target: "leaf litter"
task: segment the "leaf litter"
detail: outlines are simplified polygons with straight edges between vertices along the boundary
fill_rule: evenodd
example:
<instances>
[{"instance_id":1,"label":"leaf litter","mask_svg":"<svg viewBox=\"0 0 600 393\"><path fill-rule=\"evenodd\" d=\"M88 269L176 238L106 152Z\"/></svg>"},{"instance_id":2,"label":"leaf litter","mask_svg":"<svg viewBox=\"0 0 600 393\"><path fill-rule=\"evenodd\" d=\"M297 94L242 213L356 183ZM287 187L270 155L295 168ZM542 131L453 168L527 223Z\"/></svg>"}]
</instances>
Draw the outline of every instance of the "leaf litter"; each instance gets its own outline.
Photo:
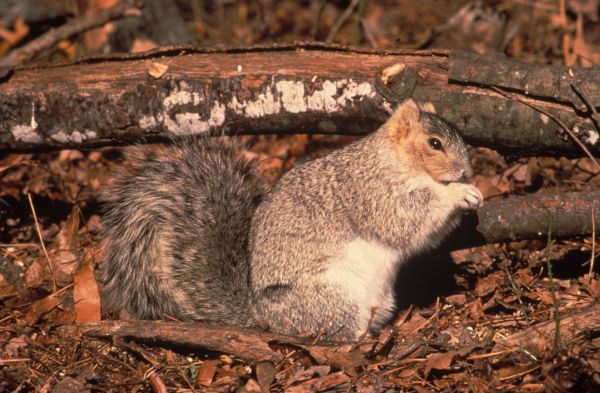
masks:
<instances>
[{"instance_id":1,"label":"leaf litter","mask_svg":"<svg viewBox=\"0 0 600 393\"><path fill-rule=\"evenodd\" d=\"M537 327L599 302L600 294L598 270L587 276L592 245L588 238L552 242L547 251L545 241L530 241L488 246L452 252L454 282L451 286L430 282L430 294L414 299L378 337L367 338L358 344L341 343L334 352L318 345L277 344L271 346L284 355L280 362L243 360L229 354L165 347L157 343L93 338L82 334L63 335L58 326L103 320L116 320L119 316L102 313L96 273L101 260L98 229L101 223L98 194L111 181L111 174L128 163L118 149L106 148L89 151L66 150L56 153L6 154L0 160L0 391L157 391L355 391L370 392L401 390L421 392L514 391L540 392L593 391L600 387L600 340L597 325L578 326L581 333L570 336L565 325L564 338L570 338L556 349L554 335L536 335ZM573 159L540 157L510 160L487 148L471 149L476 172L475 183L487 198L523 193L597 189L600 182L598 170L588 158ZM283 40L314 37L324 39L343 9L342 2L327 2L315 29L316 3L304 8L299 2L283 1L278 12L267 7L260 18L251 1L221 10L222 15L247 21L229 29L226 23L198 23L216 9L192 10L196 32L209 42L220 42L225 37L237 44L259 43L263 36ZM586 40L600 31L586 19L577 20L582 8L598 9L585 2L567 2L574 19L556 9L543 10L544 2L530 2L538 5L511 5L525 8L535 16L521 23L521 28L504 49L509 55L549 63L573 62L577 54L597 60L600 52ZM437 5L401 1L396 10L371 1L363 25L378 46L423 44L431 33L423 25L451 26L452 13L461 14L460 1ZM294 165L324 154L356 138L295 135L239 137L249 148L246 155L257 159L264 175L273 182ZM534 353L522 345L499 349L498 344L525 332L533 343L542 343L546 350ZM27 193L32 194L52 272L47 267L27 201ZM350 20L335 36L341 43L351 43L352 24ZM570 49L563 57L554 53L555 37ZM480 23L497 26L499 20L484 12ZM478 41L472 49L485 52L494 41ZM590 37L573 28L578 23L589 23ZM74 56L75 50L57 48L56 56ZM161 78L169 71L159 67L152 77ZM104 34L88 36L102 46ZM554 273L551 283L546 268L549 259ZM143 38L146 48L156 44Z\"/></svg>"}]
</instances>

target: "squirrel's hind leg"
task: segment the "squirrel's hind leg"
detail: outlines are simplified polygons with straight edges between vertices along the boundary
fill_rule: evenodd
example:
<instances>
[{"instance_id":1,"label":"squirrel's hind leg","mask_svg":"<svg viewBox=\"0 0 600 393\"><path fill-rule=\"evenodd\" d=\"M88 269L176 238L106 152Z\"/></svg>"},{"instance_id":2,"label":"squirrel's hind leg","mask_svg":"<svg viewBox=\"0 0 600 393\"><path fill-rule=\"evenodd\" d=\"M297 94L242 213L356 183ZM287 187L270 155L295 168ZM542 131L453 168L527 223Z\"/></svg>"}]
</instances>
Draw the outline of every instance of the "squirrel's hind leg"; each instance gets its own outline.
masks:
<instances>
[{"instance_id":1,"label":"squirrel's hind leg","mask_svg":"<svg viewBox=\"0 0 600 393\"><path fill-rule=\"evenodd\" d=\"M303 277L299 277L297 281L289 285L273 286L260 291L255 297L253 311L256 322L268 324L270 330L284 334L295 335L302 333L321 334L324 339L331 340L345 339L356 340L365 332L368 326L363 326L357 307L346 299L342 292L328 284L312 280L303 281Z\"/></svg>"}]
</instances>

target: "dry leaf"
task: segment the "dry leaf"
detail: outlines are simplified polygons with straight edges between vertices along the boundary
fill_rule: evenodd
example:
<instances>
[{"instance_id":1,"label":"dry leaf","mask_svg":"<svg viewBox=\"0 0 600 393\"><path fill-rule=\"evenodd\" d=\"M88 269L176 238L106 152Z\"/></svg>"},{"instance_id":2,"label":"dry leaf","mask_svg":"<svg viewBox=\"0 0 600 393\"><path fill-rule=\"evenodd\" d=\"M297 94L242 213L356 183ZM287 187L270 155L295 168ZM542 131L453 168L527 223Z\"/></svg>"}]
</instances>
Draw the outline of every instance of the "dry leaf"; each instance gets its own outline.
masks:
<instances>
[{"instance_id":1,"label":"dry leaf","mask_svg":"<svg viewBox=\"0 0 600 393\"><path fill-rule=\"evenodd\" d=\"M17 357L18 355L19 349L23 348L27 346L26 339L25 335L21 335L10 339L6 345L4 346L3 357L10 358Z\"/></svg>"},{"instance_id":2,"label":"dry leaf","mask_svg":"<svg viewBox=\"0 0 600 393\"><path fill-rule=\"evenodd\" d=\"M495 291L499 283L498 278L496 274L491 274L491 275L481 278L477 282L475 290L476 295L480 297L485 297Z\"/></svg>"},{"instance_id":3,"label":"dry leaf","mask_svg":"<svg viewBox=\"0 0 600 393\"><path fill-rule=\"evenodd\" d=\"M210 386L213 380L217 367L218 362L214 360L207 360L202 363L198 369L196 376L195 383L204 386Z\"/></svg>"},{"instance_id":4,"label":"dry leaf","mask_svg":"<svg viewBox=\"0 0 600 393\"><path fill-rule=\"evenodd\" d=\"M261 388L259 384L253 379L249 379L248 381L240 391L240 393L257 393L264 392L264 390L261 390Z\"/></svg>"},{"instance_id":5,"label":"dry leaf","mask_svg":"<svg viewBox=\"0 0 600 393\"><path fill-rule=\"evenodd\" d=\"M470 304L469 314L472 319L476 321L482 319L485 315L482 302L481 303L481 298L477 298L472 302Z\"/></svg>"},{"instance_id":6,"label":"dry leaf","mask_svg":"<svg viewBox=\"0 0 600 393\"><path fill-rule=\"evenodd\" d=\"M144 52L151 50L158 47L158 45L153 41L147 38L137 38L139 39L135 39L130 50L131 53L135 53Z\"/></svg>"},{"instance_id":7,"label":"dry leaf","mask_svg":"<svg viewBox=\"0 0 600 393\"><path fill-rule=\"evenodd\" d=\"M33 288L39 286L44 280L48 275L47 266L45 261L45 257L43 255L38 258L30 265L25 274L25 284L26 288Z\"/></svg>"},{"instance_id":8,"label":"dry leaf","mask_svg":"<svg viewBox=\"0 0 600 393\"><path fill-rule=\"evenodd\" d=\"M515 181L523 183L527 186L530 186L532 182L531 175L530 166L527 164L520 164L515 172L513 172L512 176Z\"/></svg>"},{"instance_id":9,"label":"dry leaf","mask_svg":"<svg viewBox=\"0 0 600 393\"><path fill-rule=\"evenodd\" d=\"M158 393L166 393L168 392L167 388L165 384L159 375L155 372L153 372L148 378L148 380L152 388L153 392Z\"/></svg>"},{"instance_id":10,"label":"dry leaf","mask_svg":"<svg viewBox=\"0 0 600 393\"><path fill-rule=\"evenodd\" d=\"M169 67L167 65L155 62L151 62L153 63L148 64L148 74L154 78L161 78L167 71Z\"/></svg>"},{"instance_id":11,"label":"dry leaf","mask_svg":"<svg viewBox=\"0 0 600 393\"><path fill-rule=\"evenodd\" d=\"M42 315L47 313L62 303L60 301L56 294L52 294L44 298L34 302L25 317L25 322L30 326L35 325Z\"/></svg>"},{"instance_id":12,"label":"dry leaf","mask_svg":"<svg viewBox=\"0 0 600 393\"><path fill-rule=\"evenodd\" d=\"M258 382L263 392L269 392L269 389L275 377L275 367L272 362L266 361L261 361L256 366L256 373Z\"/></svg>"},{"instance_id":13,"label":"dry leaf","mask_svg":"<svg viewBox=\"0 0 600 393\"><path fill-rule=\"evenodd\" d=\"M315 366L305 369L301 367L297 368L293 367L288 379L286 382L286 387L295 383L305 381L317 377L321 378L329 374L331 370L331 367L327 365L323 365L319 366Z\"/></svg>"},{"instance_id":14,"label":"dry leaf","mask_svg":"<svg viewBox=\"0 0 600 393\"><path fill-rule=\"evenodd\" d=\"M73 278L74 288L74 307L76 315L76 323L97 322L101 320L101 309L99 292L93 269L93 263L88 256L76 271Z\"/></svg>"},{"instance_id":15,"label":"dry leaf","mask_svg":"<svg viewBox=\"0 0 600 393\"><path fill-rule=\"evenodd\" d=\"M329 390L343 383L349 382L350 378L342 372L338 372L321 378L312 379L301 384L296 386L287 387L286 392L291 393L320 391Z\"/></svg>"},{"instance_id":16,"label":"dry leaf","mask_svg":"<svg viewBox=\"0 0 600 393\"><path fill-rule=\"evenodd\" d=\"M357 375L356 369L366 364L367 361L363 353L354 349L352 345L346 345L342 346L333 347L325 346L312 346L304 347L309 352L312 357L320 363L327 363L334 366L342 368L348 375L355 376Z\"/></svg>"},{"instance_id":17,"label":"dry leaf","mask_svg":"<svg viewBox=\"0 0 600 393\"><path fill-rule=\"evenodd\" d=\"M79 210L77 206L74 206L72 211L67 219L61 225L61 229L54 239L49 249L50 260L55 274L61 272L68 276L72 275L77 267L77 258L74 252L76 248L78 240L77 238L79 226Z\"/></svg>"}]
</instances>

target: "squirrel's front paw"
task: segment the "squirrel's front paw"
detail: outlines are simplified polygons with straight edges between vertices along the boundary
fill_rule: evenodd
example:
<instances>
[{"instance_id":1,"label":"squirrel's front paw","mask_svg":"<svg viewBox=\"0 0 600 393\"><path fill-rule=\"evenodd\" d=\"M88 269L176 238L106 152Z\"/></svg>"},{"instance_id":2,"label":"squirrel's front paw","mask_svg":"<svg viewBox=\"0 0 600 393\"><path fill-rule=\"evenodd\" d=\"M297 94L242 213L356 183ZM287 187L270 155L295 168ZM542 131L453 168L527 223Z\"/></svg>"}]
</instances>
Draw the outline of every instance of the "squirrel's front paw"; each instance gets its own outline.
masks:
<instances>
[{"instance_id":1,"label":"squirrel's front paw","mask_svg":"<svg viewBox=\"0 0 600 393\"><path fill-rule=\"evenodd\" d=\"M475 209L483 205L483 196L479 189L473 185L460 183L452 183L447 186L451 188L451 192L456 198L456 202L457 206L461 209Z\"/></svg>"}]
</instances>

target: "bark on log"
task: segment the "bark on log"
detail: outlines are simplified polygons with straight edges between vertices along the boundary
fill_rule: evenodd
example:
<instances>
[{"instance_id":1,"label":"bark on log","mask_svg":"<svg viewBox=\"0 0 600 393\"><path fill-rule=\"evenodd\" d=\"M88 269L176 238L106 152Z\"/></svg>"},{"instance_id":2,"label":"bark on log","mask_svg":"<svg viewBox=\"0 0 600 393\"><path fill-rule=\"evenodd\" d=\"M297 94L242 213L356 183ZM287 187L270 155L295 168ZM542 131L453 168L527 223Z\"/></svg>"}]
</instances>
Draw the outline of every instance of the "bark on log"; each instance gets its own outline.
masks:
<instances>
[{"instance_id":1,"label":"bark on log","mask_svg":"<svg viewBox=\"0 0 600 393\"><path fill-rule=\"evenodd\" d=\"M64 334L75 334L79 331L88 336L104 338L116 337L129 338L158 344L180 346L203 351L214 351L233 355L248 360L266 360L277 362L285 358L283 354L271 348L269 344L289 345L305 349L320 362L325 362L349 369L364 364L363 348L357 348L348 344L312 344L310 340L267 332L230 326L217 326L191 322L145 321L101 321L103 322L64 326L59 328ZM536 325L496 342L492 351L502 351L513 348L523 349L534 355L544 353L553 346L556 324L553 319ZM560 325L561 342L567 346L586 331L594 331L600 328L600 303L595 303L567 315L561 316ZM364 343L365 348L370 348L370 344Z\"/></svg>"},{"instance_id":2,"label":"bark on log","mask_svg":"<svg viewBox=\"0 0 600 393\"><path fill-rule=\"evenodd\" d=\"M515 155L552 154L582 155L580 151L553 120L522 103L508 98L493 90L492 86L508 91L551 113L573 129L595 154L600 151L600 137L580 96L573 93L574 81L565 67L528 64L502 57L492 58L441 50L427 51L353 49L319 44L298 44L285 46L225 49L169 48L149 53L95 58L75 63L39 68L15 69L0 80L0 149L24 150L38 148L84 147L156 139L169 134L200 133L291 133L295 132L363 134L373 131L386 119L394 101L410 97L422 102L430 101L442 117L456 124L469 143L490 147ZM591 102L600 102L600 69L574 69L575 74ZM382 70L398 64L405 68L385 85L381 81ZM148 72L153 62L168 67L164 75L154 77Z\"/></svg>"},{"instance_id":3,"label":"bark on log","mask_svg":"<svg viewBox=\"0 0 600 393\"><path fill-rule=\"evenodd\" d=\"M505 338L496 341L493 351L501 351L514 348L518 348L536 356L546 353L554 349L555 343L556 324L555 320L548 320ZM577 310L567 315L560 316L560 340L563 345L567 345L583 335L586 331L591 332L600 330L600 303L596 302L586 307Z\"/></svg>"},{"instance_id":4,"label":"bark on log","mask_svg":"<svg viewBox=\"0 0 600 393\"><path fill-rule=\"evenodd\" d=\"M306 339L251 329L245 329L234 326L224 326L210 325L194 322L146 321L101 321L103 322L64 326L59 328L64 334L75 334L79 332L94 337L114 337L131 338L164 345L183 346L191 349L220 352L233 355L246 360L266 360L277 362L286 358L283 354L271 348L270 345L288 345L305 349L318 361L322 363L326 362L341 367L357 367L364 363L364 357L354 349L354 345L340 343L336 345L323 343L317 344L312 343L313 339Z\"/></svg>"},{"instance_id":5,"label":"bark on log","mask_svg":"<svg viewBox=\"0 0 600 393\"><path fill-rule=\"evenodd\" d=\"M600 201L600 191L592 192L570 192L550 194L535 194L523 196L515 196L500 200L487 201L476 213L465 216L462 224L458 230L454 232L448 244L452 249L457 249L491 243L538 238L546 238L549 230L553 239L582 236L592 234L592 208L594 201ZM594 213L596 223L600 223L600 206L595 206Z\"/></svg>"}]
</instances>

